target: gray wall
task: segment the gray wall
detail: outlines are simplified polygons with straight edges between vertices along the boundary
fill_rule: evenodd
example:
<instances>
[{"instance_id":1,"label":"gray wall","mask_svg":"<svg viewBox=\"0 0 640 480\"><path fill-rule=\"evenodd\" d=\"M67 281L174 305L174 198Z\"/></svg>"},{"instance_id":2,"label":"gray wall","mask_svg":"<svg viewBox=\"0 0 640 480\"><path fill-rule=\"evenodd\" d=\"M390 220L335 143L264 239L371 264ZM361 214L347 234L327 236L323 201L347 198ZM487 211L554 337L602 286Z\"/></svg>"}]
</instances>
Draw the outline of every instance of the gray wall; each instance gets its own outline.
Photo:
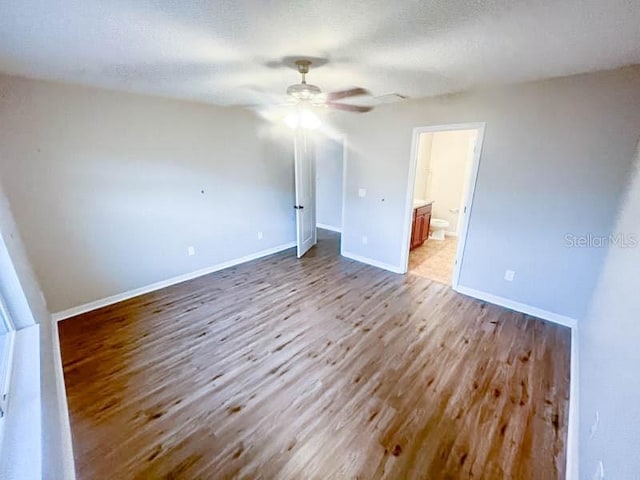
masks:
<instances>
[{"instance_id":1,"label":"gray wall","mask_svg":"<svg viewBox=\"0 0 640 480\"><path fill-rule=\"evenodd\" d=\"M343 153L343 146L342 142L330 139L321 140L316 141L316 170L317 184L316 189L317 219L317 223L333 227L340 230L342 226Z\"/></svg>"},{"instance_id":2,"label":"gray wall","mask_svg":"<svg viewBox=\"0 0 640 480\"><path fill-rule=\"evenodd\" d=\"M632 182L614 232L626 236L627 248L616 246L611 247L596 291L592 311L579 328L580 384L580 466L581 478L592 478L599 461L603 461L605 478L621 480L636 480L640 477L640 302L637 297L640 292L640 207L640 155L637 161L635 178ZM599 426L591 439L591 430L597 412L599 412Z\"/></svg>"},{"instance_id":3,"label":"gray wall","mask_svg":"<svg viewBox=\"0 0 640 480\"><path fill-rule=\"evenodd\" d=\"M383 106L369 114L340 118L348 140L345 207L342 240L343 250L400 268L412 128L420 126L486 121L486 131L466 251L460 278L461 285L576 319L584 319L604 258L604 252L565 247L565 233L604 234L612 230L623 187L629 174L640 124L640 69L636 67L616 71L569 77L478 92ZM510 283L503 280L505 269L516 270L516 280ZM366 198L358 197L357 192L360 187L368 189ZM362 235L368 236L368 245L362 243Z\"/></svg>"},{"instance_id":4,"label":"gray wall","mask_svg":"<svg viewBox=\"0 0 640 480\"><path fill-rule=\"evenodd\" d=\"M269 127L252 113L236 108L225 108L10 77L0 77L0 174L25 246L52 313L278 246L294 240L292 139ZM195 246L196 256L187 256L187 246Z\"/></svg>"}]
</instances>

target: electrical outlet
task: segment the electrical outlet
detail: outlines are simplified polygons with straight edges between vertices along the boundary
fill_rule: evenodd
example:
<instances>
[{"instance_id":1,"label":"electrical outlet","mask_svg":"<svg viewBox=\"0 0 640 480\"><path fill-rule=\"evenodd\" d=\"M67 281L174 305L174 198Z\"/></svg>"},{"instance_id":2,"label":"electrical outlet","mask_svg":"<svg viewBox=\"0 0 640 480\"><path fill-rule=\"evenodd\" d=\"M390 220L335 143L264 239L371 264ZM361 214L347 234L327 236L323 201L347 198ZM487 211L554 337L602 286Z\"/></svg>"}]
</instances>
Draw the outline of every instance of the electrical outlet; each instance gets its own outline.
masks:
<instances>
[{"instance_id":1,"label":"electrical outlet","mask_svg":"<svg viewBox=\"0 0 640 480\"><path fill-rule=\"evenodd\" d=\"M514 279L515 275L515 271L510 270L506 270L505 272L504 279L507 281L512 282Z\"/></svg>"},{"instance_id":2,"label":"electrical outlet","mask_svg":"<svg viewBox=\"0 0 640 480\"><path fill-rule=\"evenodd\" d=\"M590 438L594 437L599 426L599 413L597 410L595 413L594 421L591 426L590 431Z\"/></svg>"},{"instance_id":3,"label":"electrical outlet","mask_svg":"<svg viewBox=\"0 0 640 480\"><path fill-rule=\"evenodd\" d=\"M361 197L366 197L366 189L364 188L359 188L358 192L358 196Z\"/></svg>"},{"instance_id":4,"label":"electrical outlet","mask_svg":"<svg viewBox=\"0 0 640 480\"><path fill-rule=\"evenodd\" d=\"M368 243L368 238L367 236L363 236L362 239L362 243L365 245L369 244Z\"/></svg>"},{"instance_id":5,"label":"electrical outlet","mask_svg":"<svg viewBox=\"0 0 640 480\"><path fill-rule=\"evenodd\" d=\"M195 254L195 248L193 246L189 246L187 249L188 256L194 256Z\"/></svg>"},{"instance_id":6,"label":"electrical outlet","mask_svg":"<svg viewBox=\"0 0 640 480\"><path fill-rule=\"evenodd\" d=\"M259 231L258 233L257 231L257 236L259 240L263 239L263 232Z\"/></svg>"}]
</instances>

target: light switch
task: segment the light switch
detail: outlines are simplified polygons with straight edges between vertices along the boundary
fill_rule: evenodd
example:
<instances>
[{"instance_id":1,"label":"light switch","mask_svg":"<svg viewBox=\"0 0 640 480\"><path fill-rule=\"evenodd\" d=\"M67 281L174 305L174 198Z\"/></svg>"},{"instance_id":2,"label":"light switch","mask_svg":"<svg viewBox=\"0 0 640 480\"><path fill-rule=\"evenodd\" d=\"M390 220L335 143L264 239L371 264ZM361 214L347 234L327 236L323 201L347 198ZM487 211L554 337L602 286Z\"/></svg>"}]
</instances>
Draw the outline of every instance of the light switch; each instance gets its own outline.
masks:
<instances>
[{"instance_id":1,"label":"light switch","mask_svg":"<svg viewBox=\"0 0 640 480\"><path fill-rule=\"evenodd\" d=\"M366 189L362 188L361 187L358 191L358 196L361 197L365 197L366 195Z\"/></svg>"}]
</instances>

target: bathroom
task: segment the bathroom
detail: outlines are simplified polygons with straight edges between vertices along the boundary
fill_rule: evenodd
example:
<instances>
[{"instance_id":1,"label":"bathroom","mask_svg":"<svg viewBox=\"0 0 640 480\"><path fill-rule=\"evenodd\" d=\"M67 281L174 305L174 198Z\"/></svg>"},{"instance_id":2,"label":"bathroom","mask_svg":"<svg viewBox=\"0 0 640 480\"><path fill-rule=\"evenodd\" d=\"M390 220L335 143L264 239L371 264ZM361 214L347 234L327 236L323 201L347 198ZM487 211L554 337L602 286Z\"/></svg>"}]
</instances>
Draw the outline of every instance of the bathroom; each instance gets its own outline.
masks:
<instances>
[{"instance_id":1,"label":"bathroom","mask_svg":"<svg viewBox=\"0 0 640 480\"><path fill-rule=\"evenodd\" d=\"M459 239L463 228L465 209L469 201L469 192L475 173L474 168L478 135L478 128L425 131L419 133L415 150L416 160L415 176L413 192L413 215L411 223L410 248L408 272L445 284L452 285L454 268L459 249Z\"/></svg>"}]
</instances>

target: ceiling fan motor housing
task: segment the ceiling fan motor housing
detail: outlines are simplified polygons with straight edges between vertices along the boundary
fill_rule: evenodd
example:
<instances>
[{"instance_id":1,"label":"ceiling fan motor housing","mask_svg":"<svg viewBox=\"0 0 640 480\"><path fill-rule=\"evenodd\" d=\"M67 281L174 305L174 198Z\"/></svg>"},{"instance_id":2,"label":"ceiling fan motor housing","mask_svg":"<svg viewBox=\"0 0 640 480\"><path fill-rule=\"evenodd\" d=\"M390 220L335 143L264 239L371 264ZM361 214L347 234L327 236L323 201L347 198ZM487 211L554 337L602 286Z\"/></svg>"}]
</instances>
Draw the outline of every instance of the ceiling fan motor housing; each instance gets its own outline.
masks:
<instances>
[{"instance_id":1,"label":"ceiling fan motor housing","mask_svg":"<svg viewBox=\"0 0 640 480\"><path fill-rule=\"evenodd\" d=\"M287 94L297 99L302 100L310 100L315 96L321 94L321 89L317 86L305 83L303 83L292 85L287 88Z\"/></svg>"},{"instance_id":2,"label":"ceiling fan motor housing","mask_svg":"<svg viewBox=\"0 0 640 480\"><path fill-rule=\"evenodd\" d=\"M307 60L299 60L295 62L302 77L301 83L289 86L287 90L287 94L299 100L309 100L321 93L320 88L315 85L307 84L306 79L306 75L309 71L309 66L311 65L311 61Z\"/></svg>"}]
</instances>

